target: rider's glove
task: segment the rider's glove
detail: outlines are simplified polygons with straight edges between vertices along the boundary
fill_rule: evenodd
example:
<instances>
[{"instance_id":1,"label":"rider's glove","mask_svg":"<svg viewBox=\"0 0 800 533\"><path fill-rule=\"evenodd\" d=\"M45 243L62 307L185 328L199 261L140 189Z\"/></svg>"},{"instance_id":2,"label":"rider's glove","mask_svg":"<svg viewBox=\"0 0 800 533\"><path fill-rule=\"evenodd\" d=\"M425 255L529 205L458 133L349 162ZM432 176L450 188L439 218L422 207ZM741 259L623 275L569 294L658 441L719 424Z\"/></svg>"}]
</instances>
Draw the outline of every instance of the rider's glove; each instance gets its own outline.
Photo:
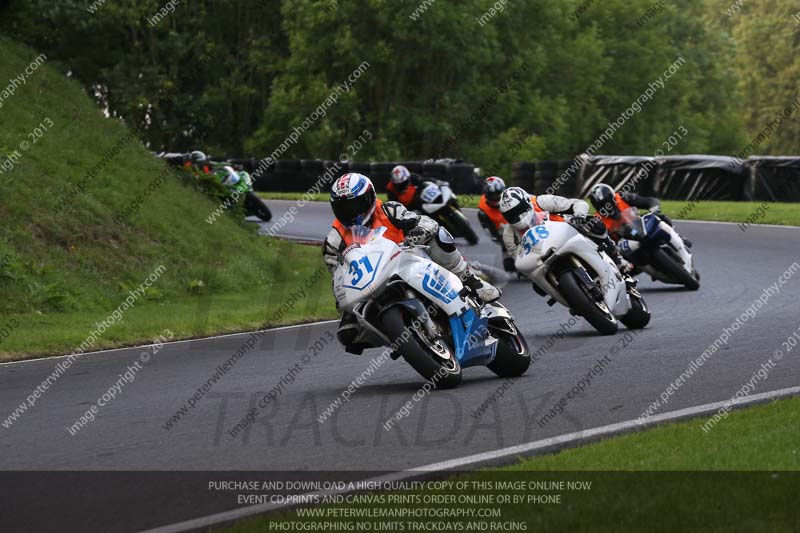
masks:
<instances>
[{"instance_id":1,"label":"rider's glove","mask_svg":"<svg viewBox=\"0 0 800 533\"><path fill-rule=\"evenodd\" d=\"M586 224L587 220L586 216L578 214L573 214L570 219L570 223L575 226L582 226Z\"/></svg>"},{"instance_id":2,"label":"rider's glove","mask_svg":"<svg viewBox=\"0 0 800 533\"><path fill-rule=\"evenodd\" d=\"M423 244L429 241L434 235L426 228L418 225L407 232L406 231L404 240L405 244L410 245L418 245Z\"/></svg>"},{"instance_id":3,"label":"rider's glove","mask_svg":"<svg viewBox=\"0 0 800 533\"><path fill-rule=\"evenodd\" d=\"M649 209L649 213L656 215L660 214L661 209L660 206L657 205Z\"/></svg>"}]
</instances>

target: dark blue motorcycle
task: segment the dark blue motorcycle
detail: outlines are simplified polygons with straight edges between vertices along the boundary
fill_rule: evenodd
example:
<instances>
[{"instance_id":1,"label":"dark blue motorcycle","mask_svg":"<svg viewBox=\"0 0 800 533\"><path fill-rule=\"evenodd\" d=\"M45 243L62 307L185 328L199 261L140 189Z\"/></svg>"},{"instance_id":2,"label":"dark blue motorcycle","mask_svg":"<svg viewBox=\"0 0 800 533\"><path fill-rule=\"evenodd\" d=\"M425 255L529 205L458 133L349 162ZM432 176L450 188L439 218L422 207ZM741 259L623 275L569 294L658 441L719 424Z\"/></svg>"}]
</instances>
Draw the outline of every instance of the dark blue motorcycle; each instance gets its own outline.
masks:
<instances>
[{"instance_id":1,"label":"dark blue motorcycle","mask_svg":"<svg viewBox=\"0 0 800 533\"><path fill-rule=\"evenodd\" d=\"M682 285L690 290L697 290L700 286L699 281L700 277L697 271L692 254L678 233L654 213L650 213L640 216L636 207L631 207L621 213L622 222L619 233L622 237L618 243L621 254L637 268L651 276L653 280L671 284Z\"/></svg>"}]
</instances>

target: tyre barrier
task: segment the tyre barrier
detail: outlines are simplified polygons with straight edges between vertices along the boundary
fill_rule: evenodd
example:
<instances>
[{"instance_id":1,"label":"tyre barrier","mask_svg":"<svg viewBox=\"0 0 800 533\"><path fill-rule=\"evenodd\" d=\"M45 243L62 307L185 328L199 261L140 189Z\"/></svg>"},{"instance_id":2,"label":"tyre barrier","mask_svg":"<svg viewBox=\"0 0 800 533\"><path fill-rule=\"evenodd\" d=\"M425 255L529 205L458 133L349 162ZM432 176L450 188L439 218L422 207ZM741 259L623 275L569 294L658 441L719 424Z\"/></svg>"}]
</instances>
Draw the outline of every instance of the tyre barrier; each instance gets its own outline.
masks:
<instances>
[{"instance_id":1,"label":"tyre barrier","mask_svg":"<svg viewBox=\"0 0 800 533\"><path fill-rule=\"evenodd\" d=\"M348 172L355 172L364 174L371 178L379 192L384 192L391 177L391 170L398 164L406 166L410 172L420 174L424 178L429 177L449 182L457 194L472 194L481 192L481 183L474 173L474 165L461 162L448 163L413 161L387 162L361 162L324 160L310 160L290 161L276 161L271 165L261 165L265 170L254 176L254 190L265 192L303 192L313 188L322 177L324 182L316 188L326 193L330 188L331 176L337 177ZM246 163L241 167L252 172L248 167L258 168L259 159L247 160L236 160Z\"/></svg>"},{"instance_id":2,"label":"tyre barrier","mask_svg":"<svg viewBox=\"0 0 800 533\"><path fill-rule=\"evenodd\" d=\"M547 160L535 162L513 162L509 185L520 186L535 194L551 193L571 197L585 197L593 185L601 182L611 184L617 191L628 191L666 199L691 200L766 201L800 202L800 156L752 156L745 160L727 156L705 155L679 155L662 157L589 155L583 154L572 160ZM453 159L388 162L358 162L308 159L271 162L255 158L227 158L219 160L249 171L253 176L256 191L303 192L315 187L327 193L334 178L348 172L360 172L372 178L378 190L383 192L391 176L391 170L398 164L406 166L412 173L449 182L457 194L480 194L482 178L476 175L474 165ZM162 152L155 155L174 165L181 165L188 160L188 154Z\"/></svg>"},{"instance_id":3,"label":"tyre barrier","mask_svg":"<svg viewBox=\"0 0 800 533\"><path fill-rule=\"evenodd\" d=\"M579 169L575 196L585 197L594 184L604 182L610 184L618 191L625 190L665 199L682 200L771 201L800 202L800 156L786 156L778 157L752 156L745 160L729 156L707 155L677 155L658 157L626 156L583 156L579 158Z\"/></svg>"}]
</instances>

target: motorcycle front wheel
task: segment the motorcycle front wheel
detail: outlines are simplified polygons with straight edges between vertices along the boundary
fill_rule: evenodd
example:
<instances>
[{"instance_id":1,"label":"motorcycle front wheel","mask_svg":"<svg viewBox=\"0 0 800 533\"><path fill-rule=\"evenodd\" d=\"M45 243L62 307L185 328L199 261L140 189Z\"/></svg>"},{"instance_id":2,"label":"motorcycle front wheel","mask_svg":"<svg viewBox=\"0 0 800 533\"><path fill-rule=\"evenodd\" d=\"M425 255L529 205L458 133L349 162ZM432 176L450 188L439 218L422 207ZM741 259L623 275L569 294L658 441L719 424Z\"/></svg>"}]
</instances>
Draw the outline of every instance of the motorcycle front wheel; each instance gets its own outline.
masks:
<instances>
[{"instance_id":1,"label":"motorcycle front wheel","mask_svg":"<svg viewBox=\"0 0 800 533\"><path fill-rule=\"evenodd\" d=\"M438 388L444 389L453 388L460 384L462 376L462 369L452 350L442 339L430 340L425 333L418 331L422 329L421 325L415 326L413 316L399 306L394 306L382 312L381 319L384 333L398 346L396 350L406 362L426 380L432 382Z\"/></svg>"},{"instance_id":2,"label":"motorcycle front wheel","mask_svg":"<svg viewBox=\"0 0 800 533\"><path fill-rule=\"evenodd\" d=\"M268 222L271 220L272 216L271 212L264 201L255 193L252 190L245 193L245 199L244 203L246 214L249 216L253 215L256 216L264 222Z\"/></svg>"},{"instance_id":3,"label":"motorcycle front wheel","mask_svg":"<svg viewBox=\"0 0 800 533\"><path fill-rule=\"evenodd\" d=\"M618 329L618 321L604 304L595 301L593 297L583 288L577 274L571 270L567 270L558 276L559 289L573 311L588 321L598 332L608 335L616 333Z\"/></svg>"},{"instance_id":4,"label":"motorcycle front wheel","mask_svg":"<svg viewBox=\"0 0 800 533\"><path fill-rule=\"evenodd\" d=\"M669 254L660 248L653 251L651 263L656 269L663 272L676 281L676 283L683 285L686 289L694 291L699 289L699 276L696 276L689 272Z\"/></svg>"},{"instance_id":5,"label":"motorcycle front wheel","mask_svg":"<svg viewBox=\"0 0 800 533\"><path fill-rule=\"evenodd\" d=\"M522 376L528 369L531 363L531 354L525 338L519 332L514 324L506 323L501 327L494 327L490 321L489 330L492 336L498 341L495 359L487 367L499 377L509 378Z\"/></svg>"}]
</instances>

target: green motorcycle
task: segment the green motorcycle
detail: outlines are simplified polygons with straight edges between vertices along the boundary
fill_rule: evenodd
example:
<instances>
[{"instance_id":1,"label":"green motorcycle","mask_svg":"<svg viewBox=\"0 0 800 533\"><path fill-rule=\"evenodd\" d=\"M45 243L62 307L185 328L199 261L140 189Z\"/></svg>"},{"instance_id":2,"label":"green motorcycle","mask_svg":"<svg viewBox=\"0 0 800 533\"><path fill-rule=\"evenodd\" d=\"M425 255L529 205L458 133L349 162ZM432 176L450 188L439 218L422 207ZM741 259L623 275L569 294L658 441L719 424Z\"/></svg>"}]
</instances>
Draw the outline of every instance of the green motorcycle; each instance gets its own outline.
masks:
<instances>
[{"instance_id":1,"label":"green motorcycle","mask_svg":"<svg viewBox=\"0 0 800 533\"><path fill-rule=\"evenodd\" d=\"M264 222L268 222L272 219L272 214L265 202L253 191L253 182L248 172L241 170L237 171L229 165L225 165L213 170L213 174L218 178L220 184L228 193L228 199L233 199L237 201L231 205L237 205L239 198L244 198L244 208L247 216L255 216Z\"/></svg>"}]
</instances>

